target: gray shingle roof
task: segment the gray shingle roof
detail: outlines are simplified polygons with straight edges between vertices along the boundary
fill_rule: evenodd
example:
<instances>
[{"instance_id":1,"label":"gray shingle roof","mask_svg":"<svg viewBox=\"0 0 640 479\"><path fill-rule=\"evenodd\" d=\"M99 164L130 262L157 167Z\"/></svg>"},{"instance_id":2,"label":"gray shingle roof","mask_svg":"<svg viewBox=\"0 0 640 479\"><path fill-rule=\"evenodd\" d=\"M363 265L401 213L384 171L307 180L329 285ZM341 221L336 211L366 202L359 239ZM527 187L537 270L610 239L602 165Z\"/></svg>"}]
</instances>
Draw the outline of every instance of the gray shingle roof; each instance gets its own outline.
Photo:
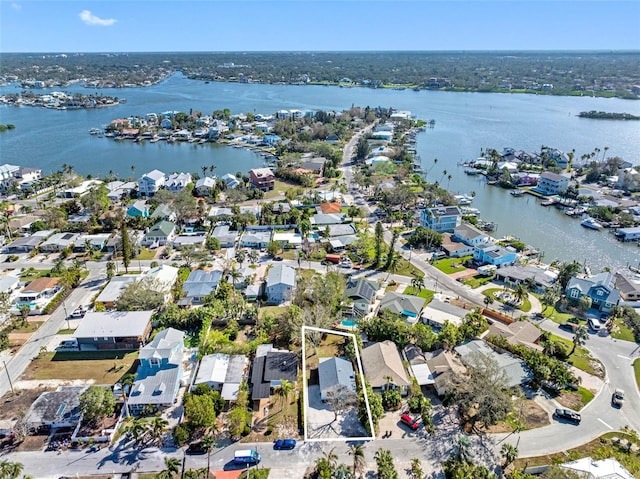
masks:
<instances>
[{"instance_id":1,"label":"gray shingle roof","mask_svg":"<svg viewBox=\"0 0 640 479\"><path fill-rule=\"evenodd\" d=\"M151 319L153 311L118 312L89 312L84 316L74 334L75 338L114 337L139 337L144 336L147 327Z\"/></svg>"}]
</instances>

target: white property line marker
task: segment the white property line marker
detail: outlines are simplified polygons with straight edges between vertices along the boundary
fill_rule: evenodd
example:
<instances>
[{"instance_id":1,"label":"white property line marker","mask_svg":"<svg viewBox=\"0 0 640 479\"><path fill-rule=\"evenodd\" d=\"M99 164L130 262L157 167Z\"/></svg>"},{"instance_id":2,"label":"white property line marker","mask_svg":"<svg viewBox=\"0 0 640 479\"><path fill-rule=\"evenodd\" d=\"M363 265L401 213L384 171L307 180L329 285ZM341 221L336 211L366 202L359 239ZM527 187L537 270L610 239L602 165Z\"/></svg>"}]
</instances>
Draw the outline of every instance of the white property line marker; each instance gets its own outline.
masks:
<instances>
[{"instance_id":1,"label":"white property line marker","mask_svg":"<svg viewBox=\"0 0 640 479\"><path fill-rule=\"evenodd\" d=\"M601 423L611 430L615 429L614 428L601 419L599 418L597 418Z\"/></svg>"},{"instance_id":2,"label":"white property line marker","mask_svg":"<svg viewBox=\"0 0 640 479\"><path fill-rule=\"evenodd\" d=\"M337 442L375 440L375 435L359 437L329 438L308 438L307 422L309 405L309 399L306 369L306 337L305 333L307 330L311 331L343 336L351 338L354 343L354 348L361 381L361 386L367 409L370 431L375 434L368 395L366 389L363 368L355 334L335 330L331 330L303 325L301 328L302 348L302 361L303 377L304 399L304 442Z\"/></svg>"}]
</instances>

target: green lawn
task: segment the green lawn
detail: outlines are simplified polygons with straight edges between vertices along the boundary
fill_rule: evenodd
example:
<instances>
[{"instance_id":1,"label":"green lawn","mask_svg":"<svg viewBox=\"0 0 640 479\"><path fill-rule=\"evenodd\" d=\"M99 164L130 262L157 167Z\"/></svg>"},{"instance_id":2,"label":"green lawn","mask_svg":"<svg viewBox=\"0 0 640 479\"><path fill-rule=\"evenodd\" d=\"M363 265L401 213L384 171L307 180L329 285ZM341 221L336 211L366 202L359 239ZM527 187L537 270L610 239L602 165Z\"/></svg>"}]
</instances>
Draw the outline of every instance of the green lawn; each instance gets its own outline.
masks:
<instances>
[{"instance_id":1,"label":"green lawn","mask_svg":"<svg viewBox=\"0 0 640 479\"><path fill-rule=\"evenodd\" d=\"M42 380L56 379L61 380L93 380L98 384L112 384L120 380L123 375L129 372L135 372L138 353L124 351L120 352L106 351L97 351L95 352L63 352L49 353L40 355L30 363L23 375L23 379Z\"/></svg>"},{"instance_id":2,"label":"green lawn","mask_svg":"<svg viewBox=\"0 0 640 479\"><path fill-rule=\"evenodd\" d=\"M588 349L579 345L571 356L566 360L571 364L577 368L595 376L602 377L603 373L598 372L593 368L592 361L596 361L590 356ZM563 338L552 334L550 334L550 339L563 343L568 348L567 351L569 351L573 348L573 344L572 340Z\"/></svg>"},{"instance_id":3,"label":"green lawn","mask_svg":"<svg viewBox=\"0 0 640 479\"><path fill-rule=\"evenodd\" d=\"M404 276L422 276L425 274L420 270L418 269L410 263L405 259L401 257L398 257L395 270L392 274L396 274Z\"/></svg>"},{"instance_id":4,"label":"green lawn","mask_svg":"<svg viewBox=\"0 0 640 479\"><path fill-rule=\"evenodd\" d=\"M474 289L484 285L492 281L493 277L494 276L489 276L487 277L476 277L468 279L463 281L463 284L467 285Z\"/></svg>"},{"instance_id":5,"label":"green lawn","mask_svg":"<svg viewBox=\"0 0 640 479\"><path fill-rule=\"evenodd\" d=\"M613 338L633 342L635 342L635 337L632 329L627 326L621 319L615 322L611 335Z\"/></svg>"},{"instance_id":6,"label":"green lawn","mask_svg":"<svg viewBox=\"0 0 640 479\"><path fill-rule=\"evenodd\" d=\"M636 359L633 364L634 371L637 387L640 391L640 359Z\"/></svg>"},{"instance_id":7,"label":"green lawn","mask_svg":"<svg viewBox=\"0 0 640 479\"><path fill-rule=\"evenodd\" d=\"M471 258L471 255L466 257L458 258L444 258L433 262L433 266L445 273L449 274L465 270L466 268L463 264L466 260Z\"/></svg>"},{"instance_id":8,"label":"green lawn","mask_svg":"<svg viewBox=\"0 0 640 479\"><path fill-rule=\"evenodd\" d=\"M36 279L43 277L47 277L50 273L51 269L43 270L37 270L33 268L29 268L20 274L20 279L25 282L30 282Z\"/></svg>"},{"instance_id":9,"label":"green lawn","mask_svg":"<svg viewBox=\"0 0 640 479\"><path fill-rule=\"evenodd\" d=\"M136 260L151 260L155 259L156 251L147 249L148 248L142 248L139 254L133 259Z\"/></svg>"},{"instance_id":10,"label":"green lawn","mask_svg":"<svg viewBox=\"0 0 640 479\"><path fill-rule=\"evenodd\" d=\"M435 293L434 291L423 289L418 292L411 286L410 286L405 289L404 294L410 295L414 295L425 299L427 300L427 305L432 300Z\"/></svg>"},{"instance_id":11,"label":"green lawn","mask_svg":"<svg viewBox=\"0 0 640 479\"><path fill-rule=\"evenodd\" d=\"M281 316L284 312L288 310L290 308L287 306L264 306L259 309L259 316L262 317L266 314L269 314L277 318L277 317Z\"/></svg>"},{"instance_id":12,"label":"green lawn","mask_svg":"<svg viewBox=\"0 0 640 479\"><path fill-rule=\"evenodd\" d=\"M556 323L561 324L567 322L571 318L575 316L570 313L563 313L552 307L547 307L545 310L543 306L543 315L551 320Z\"/></svg>"}]
</instances>

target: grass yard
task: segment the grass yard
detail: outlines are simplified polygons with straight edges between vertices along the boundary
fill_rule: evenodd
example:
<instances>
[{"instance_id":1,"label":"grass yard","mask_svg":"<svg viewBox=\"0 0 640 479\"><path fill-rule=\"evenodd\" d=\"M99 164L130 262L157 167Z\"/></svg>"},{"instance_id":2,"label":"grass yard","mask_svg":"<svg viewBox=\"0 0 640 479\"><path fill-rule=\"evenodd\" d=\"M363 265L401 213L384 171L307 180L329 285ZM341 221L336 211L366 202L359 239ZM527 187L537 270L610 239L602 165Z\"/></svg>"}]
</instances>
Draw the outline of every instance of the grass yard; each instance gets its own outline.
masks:
<instances>
[{"instance_id":1,"label":"grass yard","mask_svg":"<svg viewBox=\"0 0 640 479\"><path fill-rule=\"evenodd\" d=\"M26 334L35 332L43 323L43 321L33 321L29 320L25 323L20 323L22 322L16 320L13 324L12 328L11 333Z\"/></svg>"},{"instance_id":2,"label":"grass yard","mask_svg":"<svg viewBox=\"0 0 640 479\"><path fill-rule=\"evenodd\" d=\"M640 391L640 359L636 359L633 364L634 371L636 382L637 387Z\"/></svg>"},{"instance_id":3,"label":"grass yard","mask_svg":"<svg viewBox=\"0 0 640 479\"><path fill-rule=\"evenodd\" d=\"M544 317L551 319L555 323L561 324L568 321L569 319L575 316L570 313L564 313L557 310L551 307L547 307L546 309L543 309L543 313Z\"/></svg>"},{"instance_id":4,"label":"grass yard","mask_svg":"<svg viewBox=\"0 0 640 479\"><path fill-rule=\"evenodd\" d=\"M316 271L312 269L302 269L298 270L298 274L302 277L302 281L305 283L310 282L313 277L316 273Z\"/></svg>"},{"instance_id":5,"label":"grass yard","mask_svg":"<svg viewBox=\"0 0 640 479\"><path fill-rule=\"evenodd\" d=\"M66 335L70 335L74 333L75 331L75 329L69 329L65 328L60 330L56 333L59 334Z\"/></svg>"},{"instance_id":6,"label":"grass yard","mask_svg":"<svg viewBox=\"0 0 640 479\"><path fill-rule=\"evenodd\" d=\"M51 269L43 270L37 270L33 268L29 268L20 274L20 280L26 282L30 282L36 279L43 277L47 277L50 273Z\"/></svg>"},{"instance_id":7,"label":"grass yard","mask_svg":"<svg viewBox=\"0 0 640 479\"><path fill-rule=\"evenodd\" d=\"M580 386L577 392L567 389L564 390L555 398L557 402L563 406L576 411L580 411L584 407L594 398L594 393L587 389Z\"/></svg>"},{"instance_id":8,"label":"grass yard","mask_svg":"<svg viewBox=\"0 0 640 479\"><path fill-rule=\"evenodd\" d=\"M136 370L137 352L99 352L59 352L42 354L32 361L23 374L21 379L30 380L47 380L51 379L66 380L93 380L99 384L112 384L119 381L123 375Z\"/></svg>"},{"instance_id":9,"label":"grass yard","mask_svg":"<svg viewBox=\"0 0 640 479\"><path fill-rule=\"evenodd\" d=\"M433 266L439 270L447 274L451 274L457 272L465 270L466 268L463 264L466 260L471 258L471 255L466 257L458 258L444 258L433 262Z\"/></svg>"},{"instance_id":10,"label":"grass yard","mask_svg":"<svg viewBox=\"0 0 640 479\"><path fill-rule=\"evenodd\" d=\"M571 364L577 368L582 370L597 377L604 378L604 368L600 365L600 367L594 367L594 364L599 364L595 359L590 356L589 352L585 347L579 346L571 356L566 360ZM573 348L573 344L572 340L567 339L551 334L550 333L550 338L554 340L562 343L568 348L567 351L569 351Z\"/></svg>"},{"instance_id":11,"label":"grass yard","mask_svg":"<svg viewBox=\"0 0 640 479\"><path fill-rule=\"evenodd\" d=\"M494 277L493 276L490 276L486 277L475 277L465 280L463 280L463 284L467 285L474 289L475 289L488 283L492 281Z\"/></svg>"},{"instance_id":12,"label":"grass yard","mask_svg":"<svg viewBox=\"0 0 640 479\"><path fill-rule=\"evenodd\" d=\"M423 298L427 301L426 305L427 304L432 300L435 293L435 292L427 289L423 289L419 291L416 291L411 285L404 290L404 294L417 296Z\"/></svg>"},{"instance_id":13,"label":"grass yard","mask_svg":"<svg viewBox=\"0 0 640 479\"><path fill-rule=\"evenodd\" d=\"M261 318L265 315L269 314L277 318L281 315L290 308L287 306L265 306L260 308L259 309L259 317Z\"/></svg>"},{"instance_id":14,"label":"grass yard","mask_svg":"<svg viewBox=\"0 0 640 479\"><path fill-rule=\"evenodd\" d=\"M395 274L411 277L412 276L422 276L425 274L420 270L418 269L410 263L405 259L399 256L397 261L395 271L392 273Z\"/></svg>"},{"instance_id":15,"label":"grass yard","mask_svg":"<svg viewBox=\"0 0 640 479\"><path fill-rule=\"evenodd\" d=\"M623 321L617 320L614 324L611 332L611 336L616 339L618 339L631 342L635 342L635 337L632 329L627 326Z\"/></svg>"},{"instance_id":16,"label":"grass yard","mask_svg":"<svg viewBox=\"0 0 640 479\"><path fill-rule=\"evenodd\" d=\"M514 462L515 469L521 469L525 467L558 464L575 460L584 457L590 457L596 460L606 459L612 457L618 460L630 473L636 477L640 477L640 455L633 453L626 447L615 443L613 438L625 439L631 443L638 443L637 436L620 432L609 432L590 442L573 449L550 455L541 456L518 459Z\"/></svg>"},{"instance_id":17,"label":"grass yard","mask_svg":"<svg viewBox=\"0 0 640 479\"><path fill-rule=\"evenodd\" d=\"M154 250L150 250L146 248L142 248L139 254L133 259L136 260L152 260L154 259L156 255L156 251Z\"/></svg>"}]
</instances>

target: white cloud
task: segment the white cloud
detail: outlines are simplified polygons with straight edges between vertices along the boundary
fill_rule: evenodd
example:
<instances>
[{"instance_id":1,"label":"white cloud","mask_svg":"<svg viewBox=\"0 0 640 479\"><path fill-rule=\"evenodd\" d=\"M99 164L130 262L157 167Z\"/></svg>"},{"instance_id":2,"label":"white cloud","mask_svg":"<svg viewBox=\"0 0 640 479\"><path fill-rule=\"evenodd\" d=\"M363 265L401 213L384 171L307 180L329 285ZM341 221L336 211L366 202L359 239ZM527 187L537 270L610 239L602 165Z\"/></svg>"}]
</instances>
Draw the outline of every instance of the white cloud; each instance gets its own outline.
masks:
<instances>
[{"instance_id":1,"label":"white cloud","mask_svg":"<svg viewBox=\"0 0 640 479\"><path fill-rule=\"evenodd\" d=\"M21 10L22 7L19 3L13 2L12 1L11 6L13 9L18 11Z\"/></svg>"},{"instance_id":2,"label":"white cloud","mask_svg":"<svg viewBox=\"0 0 640 479\"><path fill-rule=\"evenodd\" d=\"M99 17L94 15L88 10L84 10L78 15L85 24L93 26L93 25L104 26L110 26L116 23L118 21L112 18L110 19L103 19Z\"/></svg>"}]
</instances>

